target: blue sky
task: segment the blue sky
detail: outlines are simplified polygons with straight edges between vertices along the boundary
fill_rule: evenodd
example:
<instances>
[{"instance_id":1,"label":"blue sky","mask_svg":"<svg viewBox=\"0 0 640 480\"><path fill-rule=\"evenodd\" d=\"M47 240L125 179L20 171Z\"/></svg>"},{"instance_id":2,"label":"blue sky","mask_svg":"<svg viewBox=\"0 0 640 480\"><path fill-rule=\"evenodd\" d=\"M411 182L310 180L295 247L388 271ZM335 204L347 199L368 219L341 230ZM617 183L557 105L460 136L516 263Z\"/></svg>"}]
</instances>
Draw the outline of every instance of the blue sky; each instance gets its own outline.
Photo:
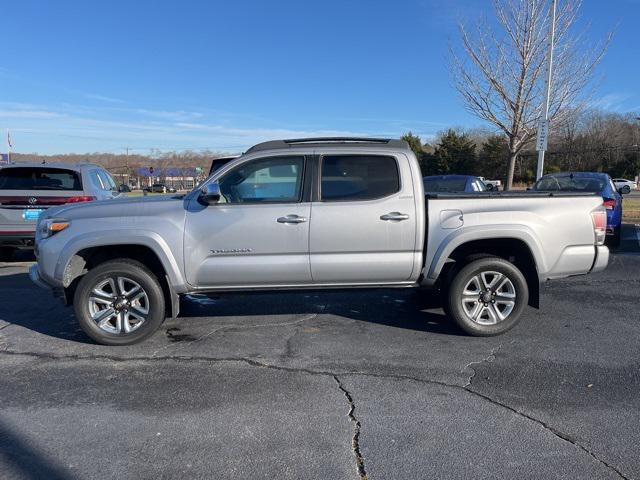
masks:
<instances>
[{"instance_id":1,"label":"blue sky","mask_svg":"<svg viewBox=\"0 0 640 480\"><path fill-rule=\"evenodd\" d=\"M491 0L301 1L136 1L22 0L3 3L0 55L0 130L10 128L15 151L44 153L123 152L125 146L145 155L153 148L162 150L205 149L238 153L259 140L297 136L346 134L398 136L410 129L426 138L449 126L480 127L483 123L466 113L450 83L446 66L448 42L456 39L456 22L491 13ZM640 110L640 0L584 0L583 20L592 22L591 31L595 40L617 25L617 35L599 72L603 77L594 101L598 107L623 112Z\"/></svg>"}]
</instances>

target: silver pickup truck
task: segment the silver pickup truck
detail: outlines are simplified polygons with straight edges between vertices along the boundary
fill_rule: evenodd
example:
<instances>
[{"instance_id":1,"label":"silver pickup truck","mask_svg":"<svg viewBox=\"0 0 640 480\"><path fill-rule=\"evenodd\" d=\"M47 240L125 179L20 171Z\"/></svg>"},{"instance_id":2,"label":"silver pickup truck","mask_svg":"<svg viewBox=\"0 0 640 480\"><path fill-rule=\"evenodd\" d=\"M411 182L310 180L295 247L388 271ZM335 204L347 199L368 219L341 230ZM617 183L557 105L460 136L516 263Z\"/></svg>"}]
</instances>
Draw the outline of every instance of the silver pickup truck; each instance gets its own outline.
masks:
<instances>
[{"instance_id":1,"label":"silver pickup truck","mask_svg":"<svg viewBox=\"0 0 640 480\"><path fill-rule=\"evenodd\" d=\"M527 304L538 307L540 282L604 270L610 254L604 245L606 217L602 199L592 194L522 193L442 194L425 196L418 161L406 143L398 140L343 138L270 141L253 147L218 170L190 194L107 201L51 208L39 221L36 234L37 264L30 269L31 280L64 297L73 306L81 327L94 341L109 345L133 344L152 334L166 318L178 316L180 296L192 293L339 288L430 288L442 293L445 310L467 334L482 336L501 334L515 325Z\"/></svg>"}]
</instances>

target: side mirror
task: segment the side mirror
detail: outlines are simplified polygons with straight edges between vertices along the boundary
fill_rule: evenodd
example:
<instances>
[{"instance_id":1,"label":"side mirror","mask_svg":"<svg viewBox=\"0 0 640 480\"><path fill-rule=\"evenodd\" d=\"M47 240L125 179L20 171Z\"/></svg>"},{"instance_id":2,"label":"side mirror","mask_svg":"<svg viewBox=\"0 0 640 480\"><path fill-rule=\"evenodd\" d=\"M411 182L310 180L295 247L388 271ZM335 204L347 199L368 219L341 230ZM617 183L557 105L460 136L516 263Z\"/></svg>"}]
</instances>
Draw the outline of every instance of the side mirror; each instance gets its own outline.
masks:
<instances>
[{"instance_id":1,"label":"side mirror","mask_svg":"<svg viewBox=\"0 0 640 480\"><path fill-rule=\"evenodd\" d=\"M221 196L219 183L215 182L211 182L200 189L199 200L203 203L208 205L218 203Z\"/></svg>"}]
</instances>

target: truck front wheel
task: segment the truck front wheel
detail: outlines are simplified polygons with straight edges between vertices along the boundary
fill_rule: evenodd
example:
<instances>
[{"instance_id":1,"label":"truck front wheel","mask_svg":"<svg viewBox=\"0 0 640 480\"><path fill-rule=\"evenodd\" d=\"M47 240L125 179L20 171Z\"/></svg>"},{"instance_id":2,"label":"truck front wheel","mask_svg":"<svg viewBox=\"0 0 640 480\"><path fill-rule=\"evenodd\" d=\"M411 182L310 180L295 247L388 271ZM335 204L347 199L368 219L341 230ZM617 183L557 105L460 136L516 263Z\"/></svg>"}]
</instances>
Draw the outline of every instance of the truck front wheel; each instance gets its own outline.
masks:
<instances>
[{"instance_id":1,"label":"truck front wheel","mask_svg":"<svg viewBox=\"0 0 640 480\"><path fill-rule=\"evenodd\" d=\"M474 336L491 336L498 335L507 331L516 325L528 301L528 288L525 278L518 268L506 260L496 257L489 257L472 261L459 270L455 275L448 289L447 302L447 313L455 320L459 327L467 333Z\"/></svg>"},{"instance_id":2,"label":"truck front wheel","mask_svg":"<svg viewBox=\"0 0 640 480\"><path fill-rule=\"evenodd\" d=\"M103 263L92 269L80 280L74 296L74 311L81 327L87 335L97 342L104 345L129 345L139 342L154 333L165 319L165 302L162 288L155 275L143 265L138 262L127 259L118 259Z\"/></svg>"}]
</instances>

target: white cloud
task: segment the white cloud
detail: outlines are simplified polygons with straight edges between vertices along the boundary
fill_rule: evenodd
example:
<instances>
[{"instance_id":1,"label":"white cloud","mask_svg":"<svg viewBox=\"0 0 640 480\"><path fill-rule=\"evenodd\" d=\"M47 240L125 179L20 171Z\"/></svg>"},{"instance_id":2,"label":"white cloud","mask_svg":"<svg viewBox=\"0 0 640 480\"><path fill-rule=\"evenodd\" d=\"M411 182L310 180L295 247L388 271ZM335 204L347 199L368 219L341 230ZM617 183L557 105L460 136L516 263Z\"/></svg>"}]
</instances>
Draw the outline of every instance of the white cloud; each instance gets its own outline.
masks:
<instances>
[{"instance_id":1,"label":"white cloud","mask_svg":"<svg viewBox=\"0 0 640 480\"><path fill-rule=\"evenodd\" d=\"M85 93L84 92L83 96L88 99L101 101L103 102L112 103L116 103L121 104L126 103L125 101L120 99L102 95L97 94Z\"/></svg>"},{"instance_id":2,"label":"white cloud","mask_svg":"<svg viewBox=\"0 0 640 480\"><path fill-rule=\"evenodd\" d=\"M629 110L628 103L634 96L633 94L622 92L613 92L615 93L610 93L592 101L591 107L618 112Z\"/></svg>"},{"instance_id":3,"label":"white cloud","mask_svg":"<svg viewBox=\"0 0 640 480\"><path fill-rule=\"evenodd\" d=\"M55 118L63 116L56 112L40 110L0 110L0 118L19 119L40 119Z\"/></svg>"}]
</instances>

